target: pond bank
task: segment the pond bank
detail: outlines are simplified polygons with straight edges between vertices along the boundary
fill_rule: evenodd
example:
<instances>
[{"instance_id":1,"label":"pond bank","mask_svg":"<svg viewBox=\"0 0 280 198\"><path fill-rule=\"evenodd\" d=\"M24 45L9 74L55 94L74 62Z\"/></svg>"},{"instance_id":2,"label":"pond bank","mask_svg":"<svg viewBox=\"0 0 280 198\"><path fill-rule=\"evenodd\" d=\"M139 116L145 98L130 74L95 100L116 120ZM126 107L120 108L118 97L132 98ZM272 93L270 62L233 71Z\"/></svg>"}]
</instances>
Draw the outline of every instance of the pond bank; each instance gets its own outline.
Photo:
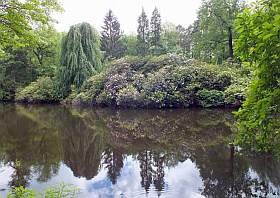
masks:
<instances>
[{"instance_id":1,"label":"pond bank","mask_svg":"<svg viewBox=\"0 0 280 198\"><path fill-rule=\"evenodd\" d=\"M54 80L48 77L40 78L16 94L15 100L19 102L30 103L50 102L57 101L68 104L87 106L109 106L126 107L149 108L183 108L195 106L208 108L211 107L239 107L246 96L246 92L247 86L250 80L248 71L236 65L213 65L194 60L187 59L178 55L163 55L156 57L127 57L110 62L103 71L89 78L84 84L82 88L78 90L73 87L68 90L67 98L57 96L61 94L57 89Z\"/></svg>"}]
</instances>

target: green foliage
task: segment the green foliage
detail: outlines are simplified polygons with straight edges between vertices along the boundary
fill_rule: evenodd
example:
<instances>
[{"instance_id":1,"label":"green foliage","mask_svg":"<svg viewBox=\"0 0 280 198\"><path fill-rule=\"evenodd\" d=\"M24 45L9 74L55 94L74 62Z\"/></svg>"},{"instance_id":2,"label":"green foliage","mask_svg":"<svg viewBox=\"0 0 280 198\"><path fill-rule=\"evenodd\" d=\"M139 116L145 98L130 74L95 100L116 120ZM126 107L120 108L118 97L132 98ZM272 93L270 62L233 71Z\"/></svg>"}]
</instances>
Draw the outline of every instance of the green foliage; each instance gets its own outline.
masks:
<instances>
[{"instance_id":1,"label":"green foliage","mask_svg":"<svg viewBox=\"0 0 280 198\"><path fill-rule=\"evenodd\" d=\"M161 54L161 53L163 50L160 43L161 39L161 29L162 31L161 24L161 17L159 12L157 8L155 8L152 14L150 25L150 36L149 34L150 40L150 50L151 54L157 55Z\"/></svg>"},{"instance_id":2,"label":"green foliage","mask_svg":"<svg viewBox=\"0 0 280 198\"><path fill-rule=\"evenodd\" d=\"M191 45L193 45L193 33L194 29L193 26L189 26L188 28L184 28L184 27L180 25L176 26L175 24L169 23L165 23L162 28L161 40L160 43L162 52L168 53L172 53L183 54L187 57L191 58L192 56Z\"/></svg>"},{"instance_id":3,"label":"green foliage","mask_svg":"<svg viewBox=\"0 0 280 198\"><path fill-rule=\"evenodd\" d=\"M90 103L91 103L91 99L96 97L100 94L100 90L102 90L104 85L104 73L101 72L101 73L95 75L91 77L84 83L81 93L77 94L78 93L74 94L71 93L69 97L67 97L67 103L72 103L77 105L78 104L82 104L83 102Z\"/></svg>"},{"instance_id":4,"label":"green foliage","mask_svg":"<svg viewBox=\"0 0 280 198\"><path fill-rule=\"evenodd\" d=\"M254 71L254 79L249 87L248 96L242 107L237 113L238 125L239 131L236 142L244 147L260 152L271 152L278 155L280 154L279 145L280 147L280 121L279 117L280 107L280 69L279 65L280 59L279 35L280 17L280 2L277 0L262 0L257 3L252 4L250 8L245 9L243 13L239 15L236 24L236 29L239 34L236 44L238 53L243 61L248 61L253 69Z\"/></svg>"},{"instance_id":5,"label":"green foliage","mask_svg":"<svg viewBox=\"0 0 280 198\"><path fill-rule=\"evenodd\" d=\"M79 190L78 188L72 185L63 183L58 185L47 188L43 193L38 193L33 190L22 187L23 186L18 187L14 187L9 193L7 198L73 198L77 197Z\"/></svg>"},{"instance_id":6,"label":"green foliage","mask_svg":"<svg viewBox=\"0 0 280 198\"><path fill-rule=\"evenodd\" d=\"M225 91L225 103L230 106L234 106L233 107L237 106L237 107L241 105L242 103L246 98L247 89L247 85L241 84L231 84Z\"/></svg>"},{"instance_id":7,"label":"green foliage","mask_svg":"<svg viewBox=\"0 0 280 198\"><path fill-rule=\"evenodd\" d=\"M79 189L73 185L67 184L62 183L62 184L57 185L52 187L50 187L47 189L45 191L42 196L42 197L47 198L73 198L77 197L77 195L79 191Z\"/></svg>"},{"instance_id":8,"label":"green foliage","mask_svg":"<svg viewBox=\"0 0 280 198\"><path fill-rule=\"evenodd\" d=\"M100 38L96 31L87 23L83 23L72 26L67 34L62 38L63 34L57 33L49 23L51 19L50 15L52 11L61 11L60 7L56 0L45 1L29 0L24 2L14 1L10 2L5 0L0 3L0 8L7 5L11 6L11 10L4 8L4 18L15 12L15 18L19 17L19 21L26 25L26 30L18 31L19 26L15 28L21 35L9 31L2 33L17 37L17 43L23 38L31 44L26 47L16 47L15 43L11 42L9 47L5 44L4 50L0 48L0 100L13 100L18 88L18 100L28 102L42 101L46 102L57 101L60 97L64 98L68 97L64 102L80 103L82 101L101 104L123 105L127 102L134 106L134 101L142 106L172 107L177 106L188 106L196 104L203 105L196 101L197 92L204 89L210 91L215 90L224 92L224 104L231 106L239 106L246 95L244 82L248 82L246 75L238 71L245 71L243 67L238 68L233 64L231 70L226 62L223 68L200 62L194 61L188 65L186 58L195 58L212 63L221 63L229 57L230 51L225 45L230 48L230 38L234 33L232 23L242 8L242 1L236 0L212 0L204 1L199 11L198 20L192 25L186 28L172 24L166 24L162 27L159 11L155 8L153 12L150 25L144 9L138 19L137 35L121 35L120 24L110 9L105 18L102 34L102 47L105 57L111 59L119 58L124 55L141 57L128 57L108 63L109 68L100 75L97 74L102 70L100 46ZM56 81L48 86L43 86L42 91L33 97L31 91L36 91L35 87L51 78ZM18 15L16 8L26 8L21 19ZM33 27L25 18L30 16L30 22L39 22ZM38 16L33 16L32 11L38 12ZM144 57L150 54L158 56ZM168 53L181 54L175 56ZM35 34L34 39L28 38ZM21 89L32 82L27 88ZM4 57L4 52L10 56ZM52 91L50 87L55 87Z\"/></svg>"},{"instance_id":9,"label":"green foliage","mask_svg":"<svg viewBox=\"0 0 280 198\"><path fill-rule=\"evenodd\" d=\"M14 48L10 47L6 49L6 57L2 59L0 59L0 100L13 100L15 94L16 88L27 85L31 82L36 79L37 73L36 68L31 61L31 54L29 49L27 48Z\"/></svg>"},{"instance_id":10,"label":"green foliage","mask_svg":"<svg viewBox=\"0 0 280 198\"><path fill-rule=\"evenodd\" d=\"M54 76L56 71L60 64L59 60L60 56L60 50L62 39L63 33L59 33L51 26L42 26L38 28L34 30L34 31L38 37L38 41L31 47L32 55L32 61L38 68L37 67L38 75L41 76L47 76L52 77Z\"/></svg>"},{"instance_id":11,"label":"green foliage","mask_svg":"<svg viewBox=\"0 0 280 198\"><path fill-rule=\"evenodd\" d=\"M23 188L25 187L20 186L20 187L13 188L9 193L7 197L8 198L35 198L35 192L29 189Z\"/></svg>"},{"instance_id":12,"label":"green foliage","mask_svg":"<svg viewBox=\"0 0 280 198\"><path fill-rule=\"evenodd\" d=\"M176 25L175 25L171 23L167 23L163 25L162 30L161 40L161 44L165 52L170 53L181 53L182 51L182 50L178 42L180 39L180 34L177 30Z\"/></svg>"},{"instance_id":13,"label":"green foliage","mask_svg":"<svg viewBox=\"0 0 280 198\"><path fill-rule=\"evenodd\" d=\"M115 58L119 58L122 56L124 49L123 45L122 47L122 42L120 42L121 35L120 24L118 21L117 17L113 14L112 10L108 10L110 11L106 14L104 21L104 26L102 27L103 31L101 33L101 48L104 52L105 50L105 57L111 59Z\"/></svg>"},{"instance_id":14,"label":"green foliage","mask_svg":"<svg viewBox=\"0 0 280 198\"><path fill-rule=\"evenodd\" d=\"M62 47L61 60L61 65L58 76L60 81L60 89L63 94L67 96L69 93L71 85L75 85L79 89L83 84L86 79L92 75L99 72L101 69L101 63L100 44L99 37L94 29L87 23L81 23L71 27L67 35L64 39Z\"/></svg>"},{"instance_id":15,"label":"green foliage","mask_svg":"<svg viewBox=\"0 0 280 198\"><path fill-rule=\"evenodd\" d=\"M0 8L1 12L0 19L0 50L7 46L11 45L15 45L20 46L29 45L35 42L38 38L36 34L32 30L33 24L40 24L48 25L52 20L51 13L54 11L63 11L59 4L57 0L28 0L24 1L14 0L13 1L7 0L0 0Z\"/></svg>"},{"instance_id":16,"label":"green foliage","mask_svg":"<svg viewBox=\"0 0 280 198\"><path fill-rule=\"evenodd\" d=\"M137 40L137 51L139 55L144 56L148 54L149 44L149 21L145 12L143 8L142 11L142 12L138 19Z\"/></svg>"},{"instance_id":17,"label":"green foliage","mask_svg":"<svg viewBox=\"0 0 280 198\"><path fill-rule=\"evenodd\" d=\"M192 44L194 27L191 25L187 28L182 27L184 26L178 25L176 28L177 31L179 36L178 44L181 49L181 52L185 55L189 57L192 57L192 50L191 52Z\"/></svg>"},{"instance_id":18,"label":"green foliage","mask_svg":"<svg viewBox=\"0 0 280 198\"><path fill-rule=\"evenodd\" d=\"M138 90L132 85L128 85L128 86L119 90L116 97L116 102L118 106L124 106L137 107L137 101L139 101L141 100L141 96Z\"/></svg>"},{"instance_id":19,"label":"green foliage","mask_svg":"<svg viewBox=\"0 0 280 198\"><path fill-rule=\"evenodd\" d=\"M59 64L59 60L58 57L60 49L61 34L57 33L52 27L45 26L41 26L35 30L37 37L37 42L27 47L18 47L11 45L5 48L5 56L0 57L0 100L14 100L16 89L23 87L27 85L38 78L38 76L48 76L53 77L57 68Z\"/></svg>"},{"instance_id":20,"label":"green foliage","mask_svg":"<svg viewBox=\"0 0 280 198\"><path fill-rule=\"evenodd\" d=\"M204 0L198 12L198 20L194 22L193 26L192 43L193 47L192 49L193 57L210 63L217 63L219 64L228 59L228 58L233 61L234 57L233 46L233 39L235 38L235 34L234 30L233 23L236 17L242 10L244 2L243 0Z\"/></svg>"},{"instance_id":21,"label":"green foliage","mask_svg":"<svg viewBox=\"0 0 280 198\"><path fill-rule=\"evenodd\" d=\"M15 89L14 85L15 86L13 81L8 79L6 76L6 68L2 65L0 65L0 101L11 100L13 99L13 92Z\"/></svg>"},{"instance_id":22,"label":"green foliage","mask_svg":"<svg viewBox=\"0 0 280 198\"><path fill-rule=\"evenodd\" d=\"M137 54L137 36L132 34L130 35L122 35L122 37L120 39L121 44L124 48L124 56L136 56Z\"/></svg>"},{"instance_id":23,"label":"green foliage","mask_svg":"<svg viewBox=\"0 0 280 198\"><path fill-rule=\"evenodd\" d=\"M197 105L205 107L218 106L239 106L240 97L235 97L235 93L228 90L232 84L239 85L237 79L241 82L248 81L248 77L239 73L237 68L222 67L207 64L197 61L190 61L181 56L169 54L169 55L156 56L143 58L135 57L126 57L122 59L111 62L106 70L101 73L90 78L84 85L80 93L72 102L75 104L111 105L127 107L142 107L147 106L160 108L163 107L185 107ZM225 102L225 93L227 97L233 100Z\"/></svg>"},{"instance_id":24,"label":"green foliage","mask_svg":"<svg viewBox=\"0 0 280 198\"><path fill-rule=\"evenodd\" d=\"M224 105L224 101L225 97L223 92L221 91L216 90L212 90L202 89L197 92L197 98L198 104L202 106L203 107L207 107L205 108L211 107L215 107Z\"/></svg>"},{"instance_id":25,"label":"green foliage","mask_svg":"<svg viewBox=\"0 0 280 198\"><path fill-rule=\"evenodd\" d=\"M16 94L16 101L21 102L34 103L51 102L55 102L59 101L60 98L56 91L56 85L54 81L54 80L49 77L40 77L34 82L33 82L29 85L23 89L18 91Z\"/></svg>"}]
</instances>

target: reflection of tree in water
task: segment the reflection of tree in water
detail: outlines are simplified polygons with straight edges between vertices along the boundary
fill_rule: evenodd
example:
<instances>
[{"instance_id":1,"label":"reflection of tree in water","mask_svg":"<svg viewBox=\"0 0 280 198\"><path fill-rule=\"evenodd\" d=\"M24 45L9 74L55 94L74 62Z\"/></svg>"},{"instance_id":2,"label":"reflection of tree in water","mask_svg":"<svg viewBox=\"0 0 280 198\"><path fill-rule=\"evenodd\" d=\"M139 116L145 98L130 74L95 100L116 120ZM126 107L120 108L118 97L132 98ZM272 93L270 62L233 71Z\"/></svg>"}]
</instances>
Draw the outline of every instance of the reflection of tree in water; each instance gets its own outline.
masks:
<instances>
[{"instance_id":1,"label":"reflection of tree in water","mask_svg":"<svg viewBox=\"0 0 280 198\"><path fill-rule=\"evenodd\" d=\"M103 162L106 167L108 171L107 173L108 177L112 183L112 184L116 184L117 183L117 179L121 174L121 169L123 168L123 164L124 156L122 153L122 151L117 149L111 148L107 148L104 153L104 160Z\"/></svg>"},{"instance_id":2,"label":"reflection of tree in water","mask_svg":"<svg viewBox=\"0 0 280 198\"><path fill-rule=\"evenodd\" d=\"M21 163L20 161L16 161L16 162L10 164L10 165L14 170L13 174L11 176L11 181L9 181L9 186L14 187L18 187L22 186L25 187L29 185L29 182L31 178L31 171L29 166L25 164L19 164Z\"/></svg>"},{"instance_id":3,"label":"reflection of tree in water","mask_svg":"<svg viewBox=\"0 0 280 198\"><path fill-rule=\"evenodd\" d=\"M232 120L231 115L225 112L217 111L156 111L156 113L149 111L136 112L132 111L121 111L116 114L107 114L103 112L105 118L111 122L108 125L110 130L110 134L114 136L121 145L128 141L132 151L135 145L143 145L144 149L136 155L140 165L141 185L148 192L153 182L156 189L160 192L164 187L164 165L171 166L175 166L180 162L184 161L189 158L197 165L204 183L203 194L207 197L240 197L245 196L249 197L258 195L264 197L269 194L274 194L276 191L271 189L271 182L265 182L260 178L254 178L251 173L248 158L241 155L231 156L231 151L227 145L227 139L232 132L230 128ZM158 144L158 148L164 147L166 152L163 158L159 158L157 153L150 147L145 146L148 138L153 148ZM268 177L274 178L272 174Z\"/></svg>"},{"instance_id":4,"label":"reflection of tree in water","mask_svg":"<svg viewBox=\"0 0 280 198\"><path fill-rule=\"evenodd\" d=\"M153 181L154 185L157 190L157 191L161 192L164 188L164 183L165 185L164 178L164 156L161 156L160 153L154 153L153 157L154 159L154 167L157 169L154 172L153 177Z\"/></svg>"},{"instance_id":5,"label":"reflection of tree in water","mask_svg":"<svg viewBox=\"0 0 280 198\"><path fill-rule=\"evenodd\" d=\"M152 155L150 151L144 150L138 154L137 158L140 164L140 168L141 182L142 187L148 192L152 183L152 176L153 172L152 163Z\"/></svg>"},{"instance_id":6,"label":"reflection of tree in water","mask_svg":"<svg viewBox=\"0 0 280 198\"><path fill-rule=\"evenodd\" d=\"M280 167L280 161L278 160L273 159L273 157L271 156L251 156L250 159L250 168L257 172L260 179L266 182L267 183L270 181L276 188L280 189L280 170L279 165Z\"/></svg>"},{"instance_id":7,"label":"reflection of tree in water","mask_svg":"<svg viewBox=\"0 0 280 198\"><path fill-rule=\"evenodd\" d=\"M105 144L104 139L104 127L99 128L100 124L94 114L90 115L93 117L84 117L77 112L69 112L71 115L64 116L64 117L61 123L68 123L65 125L61 125L60 131L62 135L62 142L64 154L64 160L65 164L69 166L73 172L75 176L80 177L84 177L87 179L91 179L97 175L100 165L102 152L103 152ZM90 118L92 120L86 120Z\"/></svg>"},{"instance_id":8,"label":"reflection of tree in water","mask_svg":"<svg viewBox=\"0 0 280 198\"><path fill-rule=\"evenodd\" d=\"M57 173L59 165L59 158L58 139L54 130L51 134L47 129L48 127L33 120L28 113L27 109L22 109L12 105L9 105L4 108L0 108L0 142L2 153L0 151L0 158L3 163L11 167L15 170L11 176L10 186L28 186L29 182L33 175L37 176L38 181L45 181L47 180Z\"/></svg>"},{"instance_id":9,"label":"reflection of tree in water","mask_svg":"<svg viewBox=\"0 0 280 198\"><path fill-rule=\"evenodd\" d=\"M259 178L255 179L256 183L260 183L262 184L258 186L264 186L265 192L267 194L274 194L280 197L280 164L279 160L272 159L272 156L251 156L249 159L249 164L250 170L256 172Z\"/></svg>"},{"instance_id":10,"label":"reflection of tree in water","mask_svg":"<svg viewBox=\"0 0 280 198\"><path fill-rule=\"evenodd\" d=\"M101 109L91 109L79 110L62 107L23 107L7 106L2 109L0 104L0 159L3 164L14 168L10 183L11 186L27 186L31 178L36 175L38 181L45 182L59 171L59 163L62 159L72 170L75 176L91 179L97 174L102 162L107 169L108 177L114 185L116 183L124 165L124 156L133 155L139 162L140 166L141 186L148 192L152 184L159 193L166 186L164 167L175 167L180 162L190 159L196 164L204 184L202 192L206 197L251 197L255 196L264 197L274 194L279 195L280 183L280 162L270 159L265 159L258 156L252 157L238 154L232 155L227 145L227 138L231 133L230 129L231 117L229 112L221 111L201 111L185 110L165 111L127 110L121 111Z\"/></svg>"},{"instance_id":11,"label":"reflection of tree in water","mask_svg":"<svg viewBox=\"0 0 280 198\"><path fill-rule=\"evenodd\" d=\"M152 183L154 184L155 189L159 192L163 191L165 182L164 181L164 156L161 156L160 152L156 151L149 151L145 149L145 150L142 151L138 153L137 158L140 164L140 166L141 186L148 192Z\"/></svg>"},{"instance_id":12,"label":"reflection of tree in water","mask_svg":"<svg viewBox=\"0 0 280 198\"><path fill-rule=\"evenodd\" d=\"M203 194L207 197L227 197L231 198L240 197L267 197L268 195L277 194L277 192L269 187L270 182L262 180L261 178L257 178L252 175L250 167L251 162L243 156L237 153L235 156L231 155L230 149L223 144L212 146L205 150L200 149L196 149L192 154L192 158L195 162L199 170L204 183L204 187ZM258 171L256 175L260 175Z\"/></svg>"}]
</instances>

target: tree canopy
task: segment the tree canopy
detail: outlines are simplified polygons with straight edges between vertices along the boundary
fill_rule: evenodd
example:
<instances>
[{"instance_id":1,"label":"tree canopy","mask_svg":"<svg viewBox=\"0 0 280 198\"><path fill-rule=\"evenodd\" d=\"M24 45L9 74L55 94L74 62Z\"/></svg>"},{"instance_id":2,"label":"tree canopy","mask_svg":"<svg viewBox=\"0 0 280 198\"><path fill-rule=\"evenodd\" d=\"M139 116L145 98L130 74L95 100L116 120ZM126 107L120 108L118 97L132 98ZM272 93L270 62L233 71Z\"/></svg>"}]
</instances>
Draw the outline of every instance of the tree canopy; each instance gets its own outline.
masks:
<instances>
[{"instance_id":1,"label":"tree canopy","mask_svg":"<svg viewBox=\"0 0 280 198\"><path fill-rule=\"evenodd\" d=\"M239 34L236 44L236 48L242 60L250 65L254 71L254 79L249 88L248 96L242 108L237 114L239 123L238 124L240 132L237 140L241 145L246 146L255 151L268 152L274 152L280 154L279 148L280 144L280 119L279 115L280 109L280 53L279 38L280 16L280 2L277 0L262 0L257 3L254 3L251 8L245 9L242 14L239 15L236 24L236 29Z\"/></svg>"},{"instance_id":2,"label":"tree canopy","mask_svg":"<svg viewBox=\"0 0 280 198\"><path fill-rule=\"evenodd\" d=\"M75 85L79 90L85 80L90 76L98 72L101 68L101 64L100 43L99 37L95 30L87 23L80 23L82 24L73 25L64 39L62 46L61 57L61 65L59 74L60 82L60 87L64 93L69 93L71 85Z\"/></svg>"},{"instance_id":3,"label":"tree canopy","mask_svg":"<svg viewBox=\"0 0 280 198\"><path fill-rule=\"evenodd\" d=\"M209 62L213 62L220 63L224 60L229 58L232 63L234 60L234 50L233 41L235 37L234 30L234 22L237 16L241 11L244 6L244 0L204 0L201 7L198 12L198 20L195 22L194 27L196 26L195 33L193 37L194 43L194 51L196 52L197 58L202 58Z\"/></svg>"},{"instance_id":4,"label":"tree canopy","mask_svg":"<svg viewBox=\"0 0 280 198\"><path fill-rule=\"evenodd\" d=\"M161 17L159 12L157 8L155 8L152 14L150 26L150 44L152 49L152 53L155 54L161 53L159 52L161 51L160 48L161 30Z\"/></svg>"},{"instance_id":5,"label":"tree canopy","mask_svg":"<svg viewBox=\"0 0 280 198\"><path fill-rule=\"evenodd\" d=\"M61 11L63 10L57 0L28 0L24 1L16 0L1 0L0 3L0 51L5 46L13 44L22 46L30 43L36 41L36 35L33 31L33 27L37 25L45 25L49 24L52 20L51 13L55 11Z\"/></svg>"},{"instance_id":6,"label":"tree canopy","mask_svg":"<svg viewBox=\"0 0 280 198\"><path fill-rule=\"evenodd\" d=\"M102 27L103 31L101 33L101 48L104 52L105 50L105 57L112 58L120 58L124 50L121 42L120 41L121 35L120 24L117 18L113 13L112 10L108 10L110 11L106 14L104 21L104 26Z\"/></svg>"},{"instance_id":7,"label":"tree canopy","mask_svg":"<svg viewBox=\"0 0 280 198\"><path fill-rule=\"evenodd\" d=\"M147 16L143 8L142 11L142 12L138 19L138 25L137 34L138 32L137 38L138 42L137 43L137 49L139 54L142 55L146 55L148 54L149 46L149 21Z\"/></svg>"}]
</instances>

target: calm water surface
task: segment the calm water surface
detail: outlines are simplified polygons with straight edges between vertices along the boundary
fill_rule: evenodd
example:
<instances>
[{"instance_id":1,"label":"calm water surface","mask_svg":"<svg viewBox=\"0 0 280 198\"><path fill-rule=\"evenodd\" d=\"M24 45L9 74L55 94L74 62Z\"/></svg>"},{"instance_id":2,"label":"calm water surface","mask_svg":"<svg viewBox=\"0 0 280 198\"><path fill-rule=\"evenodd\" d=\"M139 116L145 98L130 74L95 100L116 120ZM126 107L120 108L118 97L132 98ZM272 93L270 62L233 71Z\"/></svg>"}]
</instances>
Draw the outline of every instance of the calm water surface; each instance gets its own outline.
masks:
<instances>
[{"instance_id":1,"label":"calm water surface","mask_svg":"<svg viewBox=\"0 0 280 198\"><path fill-rule=\"evenodd\" d=\"M228 145L228 141L232 138L233 118L230 111L220 110L133 110L87 109L68 108L60 106L36 106L0 105L0 197L6 197L7 193L12 186L23 186L41 191L48 187L63 182L75 185L80 188L79 197L176 197L196 198L205 197L280 197L280 162L267 157L254 157L237 152L233 153Z\"/></svg>"}]
</instances>

